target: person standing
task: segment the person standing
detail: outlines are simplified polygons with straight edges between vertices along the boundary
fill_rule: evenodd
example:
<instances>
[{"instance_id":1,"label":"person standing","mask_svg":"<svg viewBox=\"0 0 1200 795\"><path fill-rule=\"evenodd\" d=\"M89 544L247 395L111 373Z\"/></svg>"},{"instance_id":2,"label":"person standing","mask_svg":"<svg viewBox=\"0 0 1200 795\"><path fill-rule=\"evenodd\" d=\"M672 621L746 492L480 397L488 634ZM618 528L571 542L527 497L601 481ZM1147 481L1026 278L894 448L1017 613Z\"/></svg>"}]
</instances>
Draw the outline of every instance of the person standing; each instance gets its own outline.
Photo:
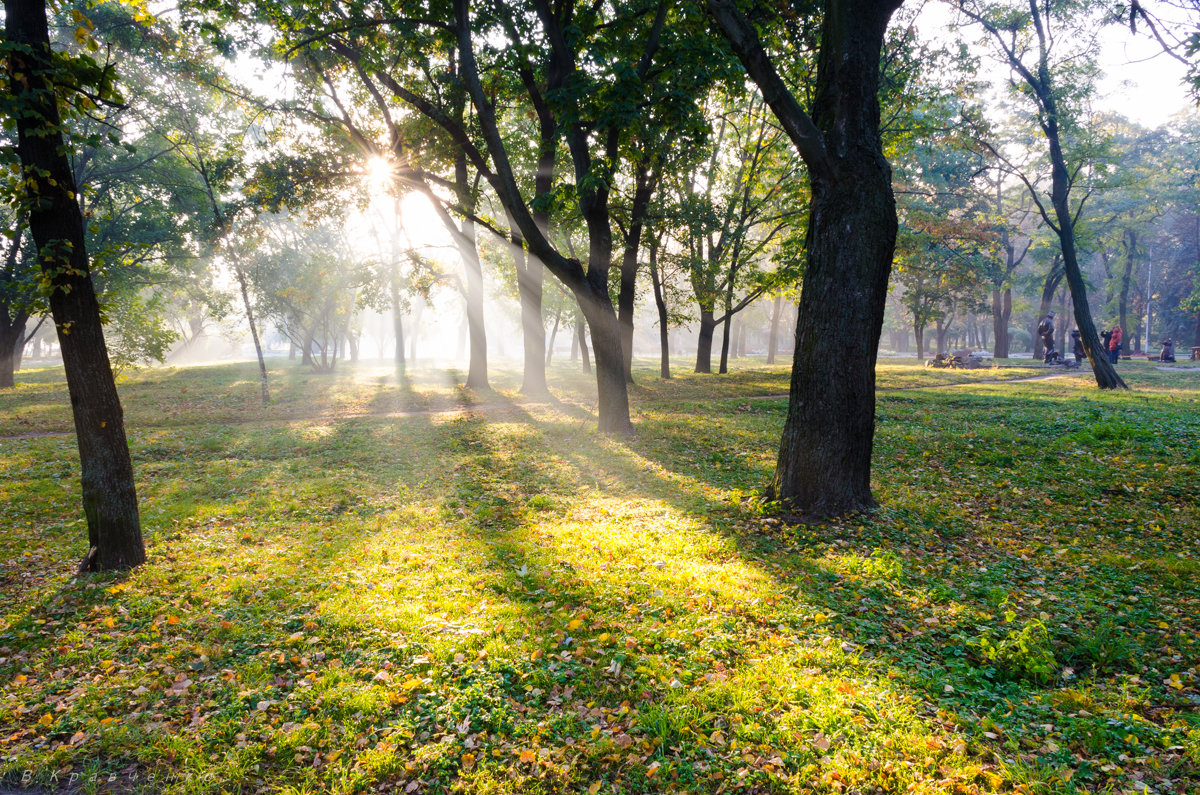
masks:
<instances>
[{"instance_id":1,"label":"person standing","mask_svg":"<svg viewBox=\"0 0 1200 795\"><path fill-rule=\"evenodd\" d=\"M1072 350L1077 364L1081 364L1085 354L1079 329L1075 328L1070 331L1070 335L1072 343Z\"/></svg>"},{"instance_id":2,"label":"person standing","mask_svg":"<svg viewBox=\"0 0 1200 795\"><path fill-rule=\"evenodd\" d=\"M1110 362L1114 364L1118 363L1121 348L1122 332L1120 327L1118 326L1113 328L1109 346Z\"/></svg>"}]
</instances>

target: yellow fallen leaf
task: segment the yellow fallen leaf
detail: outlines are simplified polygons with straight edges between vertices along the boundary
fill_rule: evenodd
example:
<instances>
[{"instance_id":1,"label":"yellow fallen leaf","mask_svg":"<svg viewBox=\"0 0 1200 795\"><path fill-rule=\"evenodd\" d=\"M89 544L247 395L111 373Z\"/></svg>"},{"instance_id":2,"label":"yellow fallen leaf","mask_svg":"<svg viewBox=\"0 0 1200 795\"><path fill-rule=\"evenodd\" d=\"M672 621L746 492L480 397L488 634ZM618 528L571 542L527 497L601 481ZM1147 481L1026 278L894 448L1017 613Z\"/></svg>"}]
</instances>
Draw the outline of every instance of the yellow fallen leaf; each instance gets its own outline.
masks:
<instances>
[{"instance_id":1,"label":"yellow fallen leaf","mask_svg":"<svg viewBox=\"0 0 1200 795\"><path fill-rule=\"evenodd\" d=\"M567 625L568 631L573 631L579 629L583 624L582 620L578 619L572 619Z\"/></svg>"},{"instance_id":2,"label":"yellow fallen leaf","mask_svg":"<svg viewBox=\"0 0 1200 795\"><path fill-rule=\"evenodd\" d=\"M588 791L588 795L596 795L600 790L602 786L602 781L595 781L589 786Z\"/></svg>"},{"instance_id":3,"label":"yellow fallen leaf","mask_svg":"<svg viewBox=\"0 0 1200 795\"><path fill-rule=\"evenodd\" d=\"M536 758L535 752L529 749L525 749L520 753L519 758L520 763L532 763Z\"/></svg>"},{"instance_id":4,"label":"yellow fallen leaf","mask_svg":"<svg viewBox=\"0 0 1200 795\"><path fill-rule=\"evenodd\" d=\"M104 627L109 628L113 628L115 625L114 619L111 617L105 617L101 623Z\"/></svg>"}]
</instances>

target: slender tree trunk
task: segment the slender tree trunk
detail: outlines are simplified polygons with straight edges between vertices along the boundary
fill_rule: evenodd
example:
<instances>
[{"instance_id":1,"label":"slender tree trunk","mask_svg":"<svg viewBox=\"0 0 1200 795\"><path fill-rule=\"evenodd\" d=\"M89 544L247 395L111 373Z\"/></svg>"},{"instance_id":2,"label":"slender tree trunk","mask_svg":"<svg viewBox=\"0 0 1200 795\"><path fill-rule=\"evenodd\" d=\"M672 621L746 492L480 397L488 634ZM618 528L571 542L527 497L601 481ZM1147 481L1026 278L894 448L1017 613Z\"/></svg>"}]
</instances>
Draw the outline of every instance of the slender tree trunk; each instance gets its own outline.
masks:
<instances>
[{"instance_id":1,"label":"slender tree trunk","mask_svg":"<svg viewBox=\"0 0 1200 795\"><path fill-rule=\"evenodd\" d=\"M777 295L774 299L769 332L766 364L775 364L776 353L778 342L778 335L781 316L783 308L783 299L782 295Z\"/></svg>"},{"instance_id":2,"label":"slender tree trunk","mask_svg":"<svg viewBox=\"0 0 1200 795\"><path fill-rule=\"evenodd\" d=\"M993 354L994 358L1009 358L1010 352L1008 329L1011 317L1012 307L1012 296L1010 287L1006 287L1002 290L996 288L992 292L992 305L994 344Z\"/></svg>"},{"instance_id":3,"label":"slender tree trunk","mask_svg":"<svg viewBox=\"0 0 1200 795\"><path fill-rule=\"evenodd\" d=\"M264 405L269 404L270 399L267 370L258 332L248 292L247 278L240 264L235 264L233 268L237 279L256 354L260 372L261 396Z\"/></svg>"},{"instance_id":4,"label":"slender tree trunk","mask_svg":"<svg viewBox=\"0 0 1200 795\"><path fill-rule=\"evenodd\" d=\"M702 308L700 314L700 326L698 335L695 373L711 373L711 359L713 338L716 326L713 310Z\"/></svg>"},{"instance_id":5,"label":"slender tree trunk","mask_svg":"<svg viewBox=\"0 0 1200 795\"><path fill-rule=\"evenodd\" d=\"M650 241L649 262L654 297L657 309L660 341L660 377L664 379L671 379L670 362L669 317L665 301L664 286L659 272L657 259L659 244L657 236L652 236Z\"/></svg>"},{"instance_id":6,"label":"slender tree trunk","mask_svg":"<svg viewBox=\"0 0 1200 795\"><path fill-rule=\"evenodd\" d=\"M583 372L590 374L592 370L587 342L585 320L581 312L576 323L576 338L581 358Z\"/></svg>"},{"instance_id":7,"label":"slender tree trunk","mask_svg":"<svg viewBox=\"0 0 1200 795\"><path fill-rule=\"evenodd\" d=\"M558 329L560 324L561 314L561 309L555 312L551 334L546 347L545 360L545 364L548 368L551 362Z\"/></svg>"},{"instance_id":8,"label":"slender tree trunk","mask_svg":"<svg viewBox=\"0 0 1200 795\"><path fill-rule=\"evenodd\" d=\"M746 350L747 323L744 320L738 323L735 335L736 344L733 353L734 358L744 357Z\"/></svg>"},{"instance_id":9,"label":"slender tree trunk","mask_svg":"<svg viewBox=\"0 0 1200 795\"><path fill-rule=\"evenodd\" d=\"M79 571L118 570L140 565L145 559L132 466L125 433L122 409L111 369L85 247L83 219L73 188L75 183L67 161L56 92L48 77L54 73L44 1L40 0L5 0L6 38L13 47L8 54L8 90L21 109L16 113L17 149L25 184L29 223L42 272L50 284L49 303L57 331L66 374L81 461L82 503L88 526L89 550Z\"/></svg>"},{"instance_id":10,"label":"slender tree trunk","mask_svg":"<svg viewBox=\"0 0 1200 795\"><path fill-rule=\"evenodd\" d=\"M1127 255L1125 265L1120 284L1119 303L1119 326L1122 330L1122 339L1128 339L1127 332L1128 325L1127 318L1129 295L1136 255L1137 239L1137 231L1132 229L1126 231L1127 247ZM1137 351L1137 346L1130 346L1130 350Z\"/></svg>"},{"instance_id":11,"label":"slender tree trunk","mask_svg":"<svg viewBox=\"0 0 1200 795\"><path fill-rule=\"evenodd\" d=\"M732 335L732 314L727 307L722 324L722 337L719 373L725 375L728 371L728 362L730 351Z\"/></svg>"},{"instance_id":12,"label":"slender tree trunk","mask_svg":"<svg viewBox=\"0 0 1200 795\"><path fill-rule=\"evenodd\" d=\"M631 370L634 329L634 311L638 258L645 221L654 187L655 180L647 163L643 162L638 164L635 175L635 188L630 215L628 233L626 237L620 269L620 285L618 297L618 316L621 328L621 348L623 357L626 382L630 384L634 383Z\"/></svg>"},{"instance_id":13,"label":"slender tree trunk","mask_svg":"<svg viewBox=\"0 0 1200 795\"><path fill-rule=\"evenodd\" d=\"M917 359L924 359L924 326L919 324L914 324L914 334L917 351Z\"/></svg>"},{"instance_id":14,"label":"slender tree trunk","mask_svg":"<svg viewBox=\"0 0 1200 795\"><path fill-rule=\"evenodd\" d=\"M1073 216L1069 204L1070 179L1059 138L1057 99L1053 92L1043 43L1043 58L1039 66L1038 85L1032 86L1045 112L1043 126L1049 149L1052 182L1051 197L1067 283L1070 289L1076 322L1080 332L1085 352L1091 364L1098 387L1102 389L1127 388L1104 352L1088 306L1086 286L1077 258Z\"/></svg>"}]
</instances>

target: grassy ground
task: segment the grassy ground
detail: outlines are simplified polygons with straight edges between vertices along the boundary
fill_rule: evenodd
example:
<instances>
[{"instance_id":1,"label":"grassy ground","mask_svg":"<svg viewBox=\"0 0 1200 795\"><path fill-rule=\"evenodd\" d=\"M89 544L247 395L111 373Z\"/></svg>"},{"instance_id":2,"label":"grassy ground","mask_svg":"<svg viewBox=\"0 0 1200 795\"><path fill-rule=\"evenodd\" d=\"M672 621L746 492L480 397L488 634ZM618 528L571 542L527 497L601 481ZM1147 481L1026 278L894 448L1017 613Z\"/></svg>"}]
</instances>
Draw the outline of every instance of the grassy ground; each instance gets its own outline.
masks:
<instances>
[{"instance_id":1,"label":"grassy ground","mask_svg":"<svg viewBox=\"0 0 1200 795\"><path fill-rule=\"evenodd\" d=\"M58 372L28 372L0 400L0 786L112 788L150 792L955 792L1200 792L1200 560L1200 372L1123 363L1132 392L1101 395L1083 373L1039 382L991 383L1045 374L1038 366L948 373L893 361L881 364L874 484L882 507L872 516L821 526L787 527L762 510L755 493L769 476L786 405L787 369L759 367L662 383L646 368L633 395L638 436L630 441L596 436L588 380L562 365L552 370L555 403L520 402L515 373L496 374L497 394L473 396L455 388L454 374L427 372L402 385L388 368L363 365L328 378L280 364L272 373L276 404L260 407L254 368L243 365L137 372L122 385L151 563L126 577L70 577L85 545L67 397Z\"/></svg>"}]
</instances>

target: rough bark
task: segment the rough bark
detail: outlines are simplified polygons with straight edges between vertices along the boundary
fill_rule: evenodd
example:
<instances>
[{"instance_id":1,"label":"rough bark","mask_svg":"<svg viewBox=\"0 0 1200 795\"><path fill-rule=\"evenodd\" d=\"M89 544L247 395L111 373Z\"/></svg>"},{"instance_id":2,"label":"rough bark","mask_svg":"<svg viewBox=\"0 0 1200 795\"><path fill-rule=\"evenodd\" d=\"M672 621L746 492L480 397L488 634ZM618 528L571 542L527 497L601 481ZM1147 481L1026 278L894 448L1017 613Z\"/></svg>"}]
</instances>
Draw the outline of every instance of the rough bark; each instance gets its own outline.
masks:
<instances>
[{"instance_id":1,"label":"rough bark","mask_svg":"<svg viewBox=\"0 0 1200 795\"><path fill-rule=\"evenodd\" d=\"M38 262L51 287L49 302L62 352L80 454L83 507L88 526L89 551L80 567L81 571L118 570L140 565L145 559L132 466L125 433L122 409L111 369L85 247L83 216L71 187L75 184L65 153L60 112L48 75L53 72L44 0L5 0L6 39L18 47L8 56L9 88L23 108L17 116L18 154L26 183L29 229L39 253Z\"/></svg>"},{"instance_id":2,"label":"rough bark","mask_svg":"<svg viewBox=\"0 0 1200 795\"><path fill-rule=\"evenodd\" d=\"M806 270L802 287L788 409L776 470L767 494L804 515L836 515L872 507L870 469L875 417L875 367L897 227L890 166L884 158L879 133L879 67L884 31L900 0L826 0L811 117L804 113L769 60L756 35L729 0L707 0L721 28L808 166L811 194Z\"/></svg>"}]
</instances>

